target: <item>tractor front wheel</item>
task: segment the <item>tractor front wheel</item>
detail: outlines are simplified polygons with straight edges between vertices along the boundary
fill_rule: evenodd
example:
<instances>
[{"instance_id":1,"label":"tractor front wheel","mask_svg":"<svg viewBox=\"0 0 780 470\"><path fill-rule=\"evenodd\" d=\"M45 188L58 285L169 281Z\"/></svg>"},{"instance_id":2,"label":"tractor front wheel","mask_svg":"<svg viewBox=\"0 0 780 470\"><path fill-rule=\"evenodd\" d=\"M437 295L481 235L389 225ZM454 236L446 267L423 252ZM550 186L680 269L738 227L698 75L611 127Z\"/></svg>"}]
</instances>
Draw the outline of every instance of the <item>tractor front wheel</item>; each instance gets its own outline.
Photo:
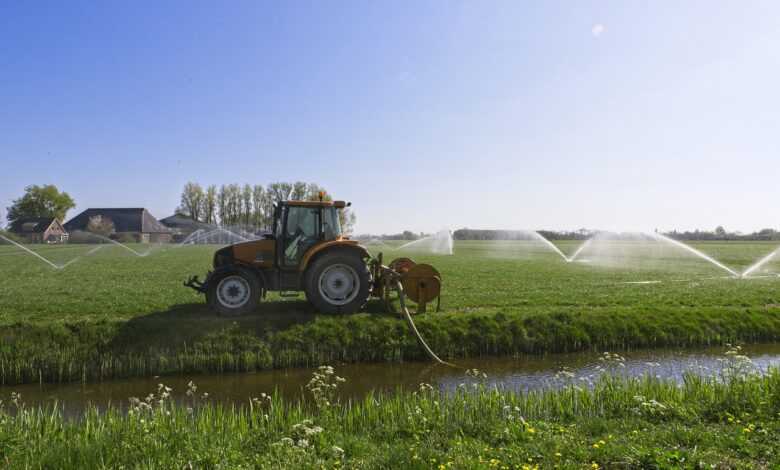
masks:
<instances>
[{"instance_id":1,"label":"tractor front wheel","mask_svg":"<svg viewBox=\"0 0 780 470\"><path fill-rule=\"evenodd\" d=\"M305 282L305 291L307 299L322 313L343 313L347 314L357 312L366 302L370 294L370 273L366 264L359 255L342 251L328 252L316 259L307 271Z\"/></svg>"},{"instance_id":2,"label":"tractor front wheel","mask_svg":"<svg viewBox=\"0 0 780 470\"><path fill-rule=\"evenodd\" d=\"M244 268L233 268L217 274L209 282L206 292L207 304L220 315L227 316L239 316L253 311L258 304L261 294L261 287L256 276Z\"/></svg>"}]
</instances>

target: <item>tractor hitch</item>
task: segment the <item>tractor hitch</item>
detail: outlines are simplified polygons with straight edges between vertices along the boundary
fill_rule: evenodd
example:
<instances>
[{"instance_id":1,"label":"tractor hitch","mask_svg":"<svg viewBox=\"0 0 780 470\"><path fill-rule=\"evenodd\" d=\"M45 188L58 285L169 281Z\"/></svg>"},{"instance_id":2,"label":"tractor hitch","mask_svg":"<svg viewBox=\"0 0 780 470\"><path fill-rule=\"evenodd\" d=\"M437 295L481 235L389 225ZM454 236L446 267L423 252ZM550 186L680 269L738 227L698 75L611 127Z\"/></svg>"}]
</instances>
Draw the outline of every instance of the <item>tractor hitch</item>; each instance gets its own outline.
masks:
<instances>
[{"instance_id":1,"label":"tractor hitch","mask_svg":"<svg viewBox=\"0 0 780 470\"><path fill-rule=\"evenodd\" d=\"M206 281L201 282L196 274L195 276L191 276L188 280L183 283L184 286L189 287L198 292L204 294L206 293L208 280L209 276L207 275Z\"/></svg>"}]
</instances>

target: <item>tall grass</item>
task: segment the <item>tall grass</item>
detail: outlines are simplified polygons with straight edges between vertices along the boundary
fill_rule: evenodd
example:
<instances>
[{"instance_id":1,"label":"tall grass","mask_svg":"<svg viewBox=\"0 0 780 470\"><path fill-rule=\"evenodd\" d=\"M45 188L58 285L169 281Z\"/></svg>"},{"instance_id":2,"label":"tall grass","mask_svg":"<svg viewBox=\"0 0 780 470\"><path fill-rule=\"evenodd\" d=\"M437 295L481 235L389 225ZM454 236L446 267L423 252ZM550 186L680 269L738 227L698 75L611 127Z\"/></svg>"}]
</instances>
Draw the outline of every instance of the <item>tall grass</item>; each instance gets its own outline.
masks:
<instances>
[{"instance_id":1,"label":"tall grass","mask_svg":"<svg viewBox=\"0 0 780 470\"><path fill-rule=\"evenodd\" d=\"M402 321L391 317L361 314L349 317L322 317L278 331L267 331L261 335L242 324L225 325L190 342L160 341L150 342L144 330L127 335L122 323L84 322L76 324L16 325L0 329L0 384L99 380L120 377L206 372L246 372L276 367L309 366L338 362L372 362L426 360L425 354ZM775 341L780 339L780 316L769 310L742 311L704 310L683 313L661 312L647 315L640 311L628 310L608 313L598 312L535 314L495 311L420 315L416 321L420 331L438 355L448 358L663 347L687 347L721 345L726 343Z\"/></svg>"},{"instance_id":2,"label":"tall grass","mask_svg":"<svg viewBox=\"0 0 780 470\"><path fill-rule=\"evenodd\" d=\"M191 403L173 404L169 398L170 390L162 385L145 398L132 400L129 413L112 408L101 414L92 409L76 420L65 419L57 407L27 408L16 395L0 409L0 460L10 467L89 468L130 466L175 468L190 467L355 468L532 468L536 465L570 468L631 467L743 467L770 466L779 462L776 440L780 435L780 371L774 370L763 376L733 374L711 379L688 375L682 385L652 378L630 379L605 376L590 388L567 387L524 394L491 389L479 381L467 380L454 394L443 394L422 383L418 391L368 396L359 401L337 402L333 392L339 383L331 369L323 368L308 387L316 400L287 402L277 395L248 398L246 406L230 407L211 403L191 384Z\"/></svg>"}]
</instances>

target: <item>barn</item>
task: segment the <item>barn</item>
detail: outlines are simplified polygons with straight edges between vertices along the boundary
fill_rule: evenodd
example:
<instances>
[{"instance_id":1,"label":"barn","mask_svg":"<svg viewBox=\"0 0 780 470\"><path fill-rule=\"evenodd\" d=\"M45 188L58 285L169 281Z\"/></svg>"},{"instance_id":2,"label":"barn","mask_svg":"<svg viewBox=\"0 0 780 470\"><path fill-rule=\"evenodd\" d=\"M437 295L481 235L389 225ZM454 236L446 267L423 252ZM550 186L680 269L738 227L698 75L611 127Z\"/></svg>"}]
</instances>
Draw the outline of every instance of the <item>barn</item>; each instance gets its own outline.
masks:
<instances>
[{"instance_id":1,"label":"barn","mask_svg":"<svg viewBox=\"0 0 780 470\"><path fill-rule=\"evenodd\" d=\"M170 242L172 237L172 231L163 225L144 208L90 208L79 214L63 225L69 232L73 233L79 231L87 233L90 220L97 219L110 223L113 227L109 237L114 239L144 243Z\"/></svg>"}]
</instances>

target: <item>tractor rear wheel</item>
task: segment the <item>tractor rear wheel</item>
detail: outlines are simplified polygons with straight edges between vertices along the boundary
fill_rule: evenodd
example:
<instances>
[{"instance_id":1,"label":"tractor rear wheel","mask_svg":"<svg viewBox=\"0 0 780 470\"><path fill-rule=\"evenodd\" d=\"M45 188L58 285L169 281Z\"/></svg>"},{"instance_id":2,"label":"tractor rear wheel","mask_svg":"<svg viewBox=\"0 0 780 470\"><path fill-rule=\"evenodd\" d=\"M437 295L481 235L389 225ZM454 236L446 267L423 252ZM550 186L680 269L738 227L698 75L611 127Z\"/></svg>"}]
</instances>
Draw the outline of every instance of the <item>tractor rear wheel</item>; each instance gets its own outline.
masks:
<instances>
[{"instance_id":1,"label":"tractor rear wheel","mask_svg":"<svg viewBox=\"0 0 780 470\"><path fill-rule=\"evenodd\" d=\"M366 264L359 255L343 251L326 253L316 259L307 271L304 287L307 299L322 313L354 313L364 306L370 294L370 273Z\"/></svg>"},{"instance_id":2,"label":"tractor rear wheel","mask_svg":"<svg viewBox=\"0 0 780 470\"><path fill-rule=\"evenodd\" d=\"M206 299L209 306L221 316L238 316L251 312L256 308L260 298L262 289L256 275L245 269L236 267L217 274L209 282L206 294Z\"/></svg>"}]
</instances>

